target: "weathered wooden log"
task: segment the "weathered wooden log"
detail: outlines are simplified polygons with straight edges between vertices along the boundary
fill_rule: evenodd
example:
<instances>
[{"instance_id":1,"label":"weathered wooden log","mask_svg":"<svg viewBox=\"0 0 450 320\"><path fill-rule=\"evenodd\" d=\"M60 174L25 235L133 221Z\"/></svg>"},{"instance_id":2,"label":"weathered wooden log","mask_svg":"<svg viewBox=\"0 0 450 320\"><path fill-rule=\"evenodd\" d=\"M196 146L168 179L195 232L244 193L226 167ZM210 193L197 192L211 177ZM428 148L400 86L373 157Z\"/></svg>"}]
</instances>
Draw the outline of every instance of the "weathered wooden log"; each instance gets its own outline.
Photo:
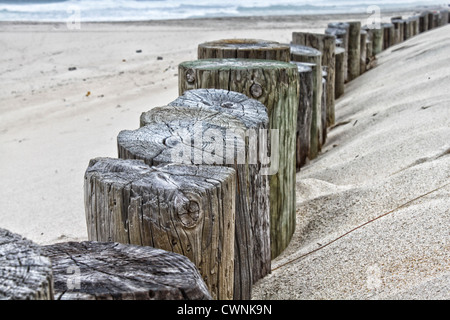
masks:
<instances>
[{"instance_id":1,"label":"weathered wooden log","mask_svg":"<svg viewBox=\"0 0 450 320\"><path fill-rule=\"evenodd\" d=\"M335 41L336 37L333 35L320 34L301 32L293 32L292 37L292 44L296 44L311 47L322 52L322 66L327 66L327 111L326 115L327 123L327 127L332 126L335 122L335 98L334 94L335 74Z\"/></svg>"},{"instance_id":2,"label":"weathered wooden log","mask_svg":"<svg viewBox=\"0 0 450 320\"><path fill-rule=\"evenodd\" d=\"M412 37L413 31L412 29L413 25L412 21L408 19L405 19L403 25L404 28L403 37L404 35L403 40L405 41Z\"/></svg>"},{"instance_id":3,"label":"weathered wooden log","mask_svg":"<svg viewBox=\"0 0 450 320\"><path fill-rule=\"evenodd\" d=\"M147 246L128 245L112 242L105 242L85 241L83 242L66 242L43 246L43 252L51 259L54 278L55 299L60 300L210 300L211 296L199 272L192 262L186 256Z\"/></svg>"},{"instance_id":4,"label":"weathered wooden log","mask_svg":"<svg viewBox=\"0 0 450 320\"><path fill-rule=\"evenodd\" d=\"M439 11L440 15L440 20L439 26L444 26L448 24L449 22L449 11L448 9L444 9Z\"/></svg>"},{"instance_id":5,"label":"weathered wooden log","mask_svg":"<svg viewBox=\"0 0 450 320\"><path fill-rule=\"evenodd\" d=\"M343 47L345 50L345 81L348 81L347 64L348 58L348 54L349 32L349 24L344 22L333 22L328 24L328 28L325 31L326 34L335 35L337 39L341 39L343 43Z\"/></svg>"},{"instance_id":6,"label":"weathered wooden log","mask_svg":"<svg viewBox=\"0 0 450 320\"><path fill-rule=\"evenodd\" d=\"M429 12L427 13L428 17L428 30L434 29L436 27L435 23L437 19L436 15L435 17L435 12Z\"/></svg>"},{"instance_id":7,"label":"weathered wooden log","mask_svg":"<svg viewBox=\"0 0 450 320\"><path fill-rule=\"evenodd\" d=\"M441 16L439 11L434 11L433 14L433 28L436 28L440 26L440 22Z\"/></svg>"},{"instance_id":8,"label":"weathered wooden log","mask_svg":"<svg viewBox=\"0 0 450 320\"><path fill-rule=\"evenodd\" d=\"M246 129L242 121L228 114L215 110L207 110L203 108L166 106L153 109L145 113L145 126L133 131L120 131L118 138L119 157L126 159L141 159L150 164L159 163L187 163L207 165L227 165L232 167L236 170L237 184L235 199L236 203L234 253L235 266L234 271L234 299L250 299L253 275L253 250L254 236L251 222L250 203L257 192L268 193L269 191L264 184L260 186L252 185L259 168L250 164L247 147L245 140ZM264 107L253 121L267 123L267 114ZM252 104L246 96L241 105ZM143 142L146 146L141 148Z\"/></svg>"},{"instance_id":9,"label":"weathered wooden log","mask_svg":"<svg viewBox=\"0 0 450 320\"><path fill-rule=\"evenodd\" d=\"M187 90L202 88L219 88L242 93L263 103L267 108L269 116L269 129L278 129L278 143L271 143L271 147L277 144L278 152L272 147L270 182L271 242L271 255L272 259L278 256L288 245L295 229L295 166L296 124L299 94L299 83L297 65L280 61L268 60L236 59L205 59L185 62L179 64L179 89L180 95Z\"/></svg>"},{"instance_id":10,"label":"weathered wooden log","mask_svg":"<svg viewBox=\"0 0 450 320\"><path fill-rule=\"evenodd\" d=\"M296 153L296 165L297 173L309 160L309 154L312 117L313 95L315 90L314 85L314 76L313 69L310 63L294 62L291 63L297 64L298 68L300 83L300 88L299 103L297 117Z\"/></svg>"},{"instance_id":11,"label":"weathered wooden log","mask_svg":"<svg viewBox=\"0 0 450 320\"><path fill-rule=\"evenodd\" d=\"M361 26L361 22L357 21L349 22L349 40L348 63L348 81L351 81L358 77L361 73L360 68L360 61L361 49L360 42Z\"/></svg>"},{"instance_id":12,"label":"weathered wooden log","mask_svg":"<svg viewBox=\"0 0 450 320\"><path fill-rule=\"evenodd\" d=\"M372 39L372 51L374 56L378 55L383 49L383 28L380 27L379 29L373 28L375 29L371 29Z\"/></svg>"},{"instance_id":13,"label":"weathered wooden log","mask_svg":"<svg viewBox=\"0 0 450 320\"><path fill-rule=\"evenodd\" d=\"M394 44L397 44L403 42L404 38L404 19L403 21L402 17L393 17L392 19L391 17L391 22L394 26L395 32L395 37Z\"/></svg>"},{"instance_id":14,"label":"weathered wooden log","mask_svg":"<svg viewBox=\"0 0 450 320\"><path fill-rule=\"evenodd\" d=\"M407 19L411 22L410 34L411 32L410 36L412 37L416 36L419 32L419 16L415 15L417 16L412 16Z\"/></svg>"},{"instance_id":15,"label":"weathered wooden log","mask_svg":"<svg viewBox=\"0 0 450 320\"><path fill-rule=\"evenodd\" d=\"M325 70L322 79L322 98L321 100L322 116L321 120L322 124L322 145L324 145L326 141L327 135L327 129L326 122L327 120L325 114L326 116L327 102L327 90L326 92L327 84L327 75Z\"/></svg>"},{"instance_id":16,"label":"weathered wooden log","mask_svg":"<svg viewBox=\"0 0 450 320\"><path fill-rule=\"evenodd\" d=\"M105 158L97 158L91 160L85 174L84 188L85 192L85 206L89 240L104 242L115 242L153 247L181 254L187 256L199 270L211 294L214 299L233 299L234 275L235 171L231 168L215 166L202 166L171 164L151 167L139 160L129 160ZM141 147L145 148L146 144L142 142ZM166 140L167 144L176 142ZM164 134L153 131L154 134Z\"/></svg>"},{"instance_id":17,"label":"weathered wooden log","mask_svg":"<svg viewBox=\"0 0 450 320\"><path fill-rule=\"evenodd\" d=\"M320 79L322 78L322 53L316 49L302 45L291 44L291 58L293 62L297 62L312 63L311 67L313 72L313 87L312 116L310 138L310 144L309 159L311 160L316 158L322 147L322 124L321 120L322 118L321 112L322 84Z\"/></svg>"},{"instance_id":18,"label":"weathered wooden log","mask_svg":"<svg viewBox=\"0 0 450 320\"><path fill-rule=\"evenodd\" d=\"M263 153L268 150L268 138L263 141L259 139L267 138L267 134L263 134L269 127L267 109L263 104L240 93L219 89L196 89L187 91L168 105L178 107L197 108L215 112L228 114L240 120L245 127L245 134L248 138L245 166L236 168L240 187L247 186L245 191L238 191L237 200L247 195L247 199L239 200L247 202L252 239L250 257L252 257L252 279L254 283L271 272L270 227L269 175L263 173L266 154ZM143 114L145 125L153 121L151 111ZM239 215L246 212L236 211L236 220L239 225L240 221ZM237 246L236 250L244 254L243 250ZM237 235L236 244L239 240L239 235ZM242 259L250 259L245 255ZM244 169L242 175L239 169ZM237 232L241 226L237 226ZM157 116L157 112L152 113ZM240 206L239 202L236 207Z\"/></svg>"},{"instance_id":19,"label":"weathered wooden log","mask_svg":"<svg viewBox=\"0 0 450 320\"><path fill-rule=\"evenodd\" d=\"M385 50L395 44L395 28L393 24L391 23L384 23L382 24L383 32L383 49Z\"/></svg>"},{"instance_id":20,"label":"weathered wooden log","mask_svg":"<svg viewBox=\"0 0 450 320\"><path fill-rule=\"evenodd\" d=\"M442 20L441 21L441 25L444 26L450 23L450 14L448 9L444 9L440 11Z\"/></svg>"},{"instance_id":21,"label":"weathered wooden log","mask_svg":"<svg viewBox=\"0 0 450 320\"><path fill-rule=\"evenodd\" d=\"M366 44L368 37L367 31L366 31L362 29L360 31L360 74L362 74L366 72L366 68L367 50L367 46Z\"/></svg>"},{"instance_id":22,"label":"weathered wooden log","mask_svg":"<svg viewBox=\"0 0 450 320\"><path fill-rule=\"evenodd\" d=\"M345 49L343 48L336 48L335 55L336 62L335 63L335 97L336 99L340 97L344 94L345 84L345 67L346 63L345 56Z\"/></svg>"},{"instance_id":23,"label":"weathered wooden log","mask_svg":"<svg viewBox=\"0 0 450 320\"><path fill-rule=\"evenodd\" d=\"M428 31L428 11L423 11L419 16L419 32L422 33Z\"/></svg>"},{"instance_id":24,"label":"weathered wooden log","mask_svg":"<svg viewBox=\"0 0 450 320\"><path fill-rule=\"evenodd\" d=\"M19 235L0 228L0 300L54 300L53 283L52 268L50 259L43 254L42 248Z\"/></svg>"},{"instance_id":25,"label":"weathered wooden log","mask_svg":"<svg viewBox=\"0 0 450 320\"><path fill-rule=\"evenodd\" d=\"M289 46L273 41L269 41L257 39L225 39L216 41L206 42L198 45L198 59L203 59L220 58L218 59L231 58L260 59L275 60L289 62L290 60Z\"/></svg>"}]
</instances>

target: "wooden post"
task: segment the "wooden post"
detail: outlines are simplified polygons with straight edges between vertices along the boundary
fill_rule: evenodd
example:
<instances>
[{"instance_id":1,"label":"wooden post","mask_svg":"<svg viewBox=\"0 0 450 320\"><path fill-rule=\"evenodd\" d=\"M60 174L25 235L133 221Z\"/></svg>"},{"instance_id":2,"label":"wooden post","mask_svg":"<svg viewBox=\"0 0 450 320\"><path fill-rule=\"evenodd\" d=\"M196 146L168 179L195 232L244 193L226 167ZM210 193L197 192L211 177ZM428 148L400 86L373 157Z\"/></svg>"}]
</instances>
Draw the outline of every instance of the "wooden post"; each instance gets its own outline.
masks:
<instances>
[{"instance_id":1,"label":"wooden post","mask_svg":"<svg viewBox=\"0 0 450 320\"><path fill-rule=\"evenodd\" d=\"M322 66L327 66L327 127L332 126L335 122L335 99L334 94L335 72L335 41L336 37L332 35L316 34L301 32L293 32L292 39L292 44L297 44L314 48L322 53Z\"/></svg>"},{"instance_id":2,"label":"wooden post","mask_svg":"<svg viewBox=\"0 0 450 320\"><path fill-rule=\"evenodd\" d=\"M254 182L258 167L250 164L245 139L246 129L242 121L229 114L214 110L208 110L202 108L166 106L152 109L145 114L145 126L133 131L123 131L119 133L118 138L119 157L126 159L141 159L149 163L183 163L207 165L227 165L233 167L236 171L236 200L234 252L234 299L250 299L252 283L254 239L253 228L251 221L250 204L260 191L264 195L269 192L265 185L258 186L249 183ZM253 121L262 124L267 123L267 114L264 107L260 114L254 113ZM241 105L250 105L251 101L246 103L247 97ZM218 94L218 99L226 97ZM223 102L231 103L230 99ZM214 103L209 101L203 100L207 103ZM259 242L268 240L264 239Z\"/></svg>"},{"instance_id":3,"label":"wooden post","mask_svg":"<svg viewBox=\"0 0 450 320\"><path fill-rule=\"evenodd\" d=\"M199 270L211 294L214 299L229 299L233 297L234 252L235 170L226 167L183 165L172 164L150 167L141 161L105 158L98 158L91 160L85 174L84 184L86 217L89 240L105 242L116 242L155 247L187 256ZM176 144L175 141L165 140L166 144ZM145 141L141 140L140 146L145 148ZM164 133L152 131L152 134L159 135Z\"/></svg>"},{"instance_id":4,"label":"wooden post","mask_svg":"<svg viewBox=\"0 0 450 320\"><path fill-rule=\"evenodd\" d=\"M382 24L383 30L383 49L385 50L393 45L394 45L395 35L395 29L393 24L391 23L384 23Z\"/></svg>"},{"instance_id":5,"label":"wooden post","mask_svg":"<svg viewBox=\"0 0 450 320\"><path fill-rule=\"evenodd\" d=\"M345 82L345 49L343 48L336 48L335 57L336 61L335 66L336 70L335 83L335 97L336 99L340 97L344 94Z\"/></svg>"},{"instance_id":6,"label":"wooden post","mask_svg":"<svg viewBox=\"0 0 450 320\"><path fill-rule=\"evenodd\" d=\"M383 28L380 27L379 29L373 28L375 29L371 29L372 39L372 51L374 56L378 55L383 49Z\"/></svg>"},{"instance_id":7,"label":"wooden post","mask_svg":"<svg viewBox=\"0 0 450 320\"><path fill-rule=\"evenodd\" d=\"M264 59L289 62L289 46L281 44L277 42L257 39L225 39L221 40L202 43L198 47L198 59L226 58Z\"/></svg>"},{"instance_id":8,"label":"wooden post","mask_svg":"<svg viewBox=\"0 0 450 320\"><path fill-rule=\"evenodd\" d=\"M295 166L296 124L299 94L299 77L296 65L284 62L271 60L232 59L204 59L184 62L179 65L179 94L183 94L186 90L202 88L211 88L224 89L242 93L263 103L267 108L269 116L269 129L278 129L279 136L277 141L278 153L272 152L271 160L278 158L278 167L275 162L270 176L271 248L271 255L272 259L278 256L288 245L295 229Z\"/></svg>"},{"instance_id":9,"label":"wooden post","mask_svg":"<svg viewBox=\"0 0 450 320\"><path fill-rule=\"evenodd\" d=\"M440 10L440 18L441 16L440 22L440 26L444 26L448 24L449 22L449 11L446 9L442 10Z\"/></svg>"},{"instance_id":10,"label":"wooden post","mask_svg":"<svg viewBox=\"0 0 450 320\"><path fill-rule=\"evenodd\" d=\"M372 41L368 40L366 42L366 58L365 65L366 71L370 70L374 65L375 57L373 54L373 46Z\"/></svg>"},{"instance_id":11,"label":"wooden post","mask_svg":"<svg viewBox=\"0 0 450 320\"><path fill-rule=\"evenodd\" d=\"M393 17L392 19L391 17L391 22L394 26L395 30L395 37L394 44L397 44L403 42L404 36L404 29L403 25L404 21L402 18L403 17Z\"/></svg>"},{"instance_id":12,"label":"wooden post","mask_svg":"<svg viewBox=\"0 0 450 320\"><path fill-rule=\"evenodd\" d=\"M436 28L440 26L440 21L441 15L440 17L440 12L436 11L434 12L433 13L433 28Z\"/></svg>"},{"instance_id":13,"label":"wooden post","mask_svg":"<svg viewBox=\"0 0 450 320\"><path fill-rule=\"evenodd\" d=\"M409 36L413 37L419 34L419 16L413 16L408 19L410 21L411 25L411 30L410 28L411 35Z\"/></svg>"},{"instance_id":14,"label":"wooden post","mask_svg":"<svg viewBox=\"0 0 450 320\"><path fill-rule=\"evenodd\" d=\"M269 121L266 107L258 101L250 98L243 94L231 91L219 89L196 89L187 91L168 105L180 108L193 108L228 114L240 120L244 126L246 131L245 135L249 137L247 145L245 166L236 167L240 186L247 190L240 190L237 195L237 199L248 204L248 212L252 238L253 242L250 253L252 260L252 278L253 284L271 272L270 222L269 176L263 173L264 169L262 161L266 156L262 152L268 149L259 147L269 143L268 138L263 141L258 138L266 137L262 133L268 129ZM159 117L158 111L150 111L143 114L144 126L153 121L152 117ZM236 214L237 230L241 227L239 223L247 218L239 218L239 214L246 214L237 210ZM235 239L239 242L239 233ZM235 248L244 254L240 248ZM243 259L250 259L244 255ZM240 207L239 202L236 207Z\"/></svg>"},{"instance_id":15,"label":"wooden post","mask_svg":"<svg viewBox=\"0 0 450 320\"><path fill-rule=\"evenodd\" d=\"M298 66L299 77L300 81L300 90L297 120L296 150L296 165L297 173L309 160L310 138L311 133L312 113L314 86L314 76L312 67L308 63L292 62Z\"/></svg>"},{"instance_id":16,"label":"wooden post","mask_svg":"<svg viewBox=\"0 0 450 320\"><path fill-rule=\"evenodd\" d=\"M435 28L435 23L434 12L427 12L428 18L428 30L430 30L434 28Z\"/></svg>"},{"instance_id":17,"label":"wooden post","mask_svg":"<svg viewBox=\"0 0 450 320\"><path fill-rule=\"evenodd\" d=\"M348 79L347 68L348 53L349 31L349 24L344 22L333 22L328 24L328 28L325 31L326 34L335 35L337 39L341 39L343 43L343 47L345 50L345 67L344 65L345 71L345 81L349 80Z\"/></svg>"},{"instance_id":18,"label":"wooden post","mask_svg":"<svg viewBox=\"0 0 450 320\"><path fill-rule=\"evenodd\" d=\"M310 139L310 144L309 159L311 160L316 158L322 147L322 123L321 121L322 117L321 112L322 84L320 79L322 78L322 54L320 51L313 48L301 45L297 45L291 44L291 58L293 62L299 62L312 63L311 67L313 72L313 87L312 116Z\"/></svg>"},{"instance_id":19,"label":"wooden post","mask_svg":"<svg viewBox=\"0 0 450 320\"><path fill-rule=\"evenodd\" d=\"M326 118L327 100L327 94L328 94L326 89L327 87L327 71L326 67L323 67L323 69L322 74L323 72L322 81L322 93L321 106L322 110L321 114L322 132L322 145L324 145L326 141L327 135L327 128L326 124L327 120Z\"/></svg>"},{"instance_id":20,"label":"wooden post","mask_svg":"<svg viewBox=\"0 0 450 320\"><path fill-rule=\"evenodd\" d=\"M0 228L0 300L54 300L52 270L51 261L43 253L41 247L17 234L11 232Z\"/></svg>"},{"instance_id":21,"label":"wooden post","mask_svg":"<svg viewBox=\"0 0 450 320\"><path fill-rule=\"evenodd\" d=\"M348 81L351 81L358 77L361 73L360 68L360 57L361 51L360 44L361 22L357 21L352 21L354 22L349 22L349 40L348 63Z\"/></svg>"},{"instance_id":22,"label":"wooden post","mask_svg":"<svg viewBox=\"0 0 450 320\"><path fill-rule=\"evenodd\" d=\"M86 241L82 242L68 242L49 245L43 247L43 252L51 259L53 271L55 296L56 300L210 300L211 296L198 270L188 258L182 255L146 246L127 245L111 242L97 242Z\"/></svg>"},{"instance_id":23,"label":"wooden post","mask_svg":"<svg viewBox=\"0 0 450 320\"><path fill-rule=\"evenodd\" d=\"M361 29L360 34L360 74L362 74L367 71L366 70L367 48L367 46L366 44L368 35L366 30Z\"/></svg>"},{"instance_id":24,"label":"wooden post","mask_svg":"<svg viewBox=\"0 0 450 320\"><path fill-rule=\"evenodd\" d=\"M422 33L427 31L428 29L428 11L425 11L421 13L419 17L419 32Z\"/></svg>"},{"instance_id":25,"label":"wooden post","mask_svg":"<svg viewBox=\"0 0 450 320\"><path fill-rule=\"evenodd\" d=\"M404 30L403 35L404 36L403 39L405 41L412 37L412 21L408 19L405 19L403 23Z\"/></svg>"}]
</instances>

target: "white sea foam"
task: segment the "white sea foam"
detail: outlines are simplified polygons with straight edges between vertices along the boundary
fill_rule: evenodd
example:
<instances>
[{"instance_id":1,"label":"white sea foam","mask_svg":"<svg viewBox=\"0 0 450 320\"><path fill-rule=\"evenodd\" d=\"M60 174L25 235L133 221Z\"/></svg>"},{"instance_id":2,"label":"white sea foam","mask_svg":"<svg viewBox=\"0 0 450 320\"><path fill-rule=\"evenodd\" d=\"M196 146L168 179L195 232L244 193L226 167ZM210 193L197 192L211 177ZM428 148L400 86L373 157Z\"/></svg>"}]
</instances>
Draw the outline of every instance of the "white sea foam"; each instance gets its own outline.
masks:
<instances>
[{"instance_id":1,"label":"white sea foam","mask_svg":"<svg viewBox=\"0 0 450 320\"><path fill-rule=\"evenodd\" d=\"M263 15L311 14L328 13L364 12L371 5L378 5L381 9L410 7L422 5L441 5L442 1L387 0L383 1L365 0L340 0L336 1L314 0L234 0L230 1L214 0L121 0L117 1L107 0L55 0L51 1L39 0L26 0L24 1L0 1L0 21L66 21L70 16L74 8L79 10L81 21L133 21L171 19L180 19L202 17L248 16Z\"/></svg>"}]
</instances>

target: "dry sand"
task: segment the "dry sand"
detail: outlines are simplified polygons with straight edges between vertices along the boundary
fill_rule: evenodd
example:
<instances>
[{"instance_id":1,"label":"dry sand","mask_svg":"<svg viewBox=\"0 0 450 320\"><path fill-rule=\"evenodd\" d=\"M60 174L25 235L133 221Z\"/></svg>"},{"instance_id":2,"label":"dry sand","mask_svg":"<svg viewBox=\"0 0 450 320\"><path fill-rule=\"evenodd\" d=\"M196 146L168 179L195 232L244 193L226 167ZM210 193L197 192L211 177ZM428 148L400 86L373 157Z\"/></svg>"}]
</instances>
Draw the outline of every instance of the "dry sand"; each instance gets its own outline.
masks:
<instances>
[{"instance_id":1,"label":"dry sand","mask_svg":"<svg viewBox=\"0 0 450 320\"><path fill-rule=\"evenodd\" d=\"M350 83L345 94L336 104L337 126L331 130L323 153L297 174L297 229L289 247L273 263L273 273L255 285L254 298L259 299L450 299L450 291L450 56L450 25L421 35L387 50L380 55L377 67Z\"/></svg>"},{"instance_id":2,"label":"dry sand","mask_svg":"<svg viewBox=\"0 0 450 320\"><path fill-rule=\"evenodd\" d=\"M381 298L449 298L450 269L449 238L450 206L448 185L413 202L407 202L450 182L450 96L448 92L450 85L449 26L416 37L381 54L378 67L365 74L347 86L345 95L336 102L337 122L349 122L331 130L322 154L297 174L297 229L290 246L273 263L274 272L254 286L254 299L358 299ZM237 19L215 19L137 23L83 23L80 30L68 30L64 24L26 24L0 23L0 141L3 152L0 162L1 199L0 227L20 234L40 244L87 239L83 199L83 175L90 159L99 156L117 156L116 137L120 130L138 128L140 113L178 98L177 65L183 61L196 59L197 45L201 42L226 38L257 38L289 43L293 31L323 32L328 21L366 20L366 15L325 16ZM405 203L409 203L386 216L357 229L318 251L302 256L338 238L354 228ZM397 13L382 15L385 21Z\"/></svg>"}]
</instances>

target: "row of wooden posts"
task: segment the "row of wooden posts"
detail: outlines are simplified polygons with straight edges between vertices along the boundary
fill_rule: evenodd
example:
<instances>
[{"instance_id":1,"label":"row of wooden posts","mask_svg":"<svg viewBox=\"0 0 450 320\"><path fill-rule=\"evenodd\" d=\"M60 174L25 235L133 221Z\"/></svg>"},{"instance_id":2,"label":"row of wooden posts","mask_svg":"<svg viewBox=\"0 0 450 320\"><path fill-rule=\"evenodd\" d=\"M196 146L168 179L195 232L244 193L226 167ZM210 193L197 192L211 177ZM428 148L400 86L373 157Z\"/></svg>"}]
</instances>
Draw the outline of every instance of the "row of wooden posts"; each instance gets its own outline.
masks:
<instances>
[{"instance_id":1,"label":"row of wooden posts","mask_svg":"<svg viewBox=\"0 0 450 320\"><path fill-rule=\"evenodd\" d=\"M296 221L295 194L295 174L309 161L317 157L326 141L328 129L335 124L335 100L344 94L345 83L353 80L374 66L376 55L389 47L420 33L449 22L448 11L423 13L407 19L397 17L377 27L363 26L358 21L330 23L323 34L293 32L291 44L260 40L244 39L220 40L198 45L198 60L184 62L179 65L179 97L165 106L156 107L141 115L139 129L121 131L117 137L118 158L96 158L91 160L85 174L85 207L89 241L80 243L64 243L47 246L35 255L33 262L43 272L40 280L33 279L27 290L16 293L17 297L78 299L250 299L253 284L271 272L271 261L287 247L294 233ZM20 246L36 247L19 236L0 230L0 238L16 239L17 246L4 249L0 240L0 251L25 252ZM79 285L68 289L69 269L77 270ZM5 292L0 286L0 296Z\"/></svg>"}]
</instances>

